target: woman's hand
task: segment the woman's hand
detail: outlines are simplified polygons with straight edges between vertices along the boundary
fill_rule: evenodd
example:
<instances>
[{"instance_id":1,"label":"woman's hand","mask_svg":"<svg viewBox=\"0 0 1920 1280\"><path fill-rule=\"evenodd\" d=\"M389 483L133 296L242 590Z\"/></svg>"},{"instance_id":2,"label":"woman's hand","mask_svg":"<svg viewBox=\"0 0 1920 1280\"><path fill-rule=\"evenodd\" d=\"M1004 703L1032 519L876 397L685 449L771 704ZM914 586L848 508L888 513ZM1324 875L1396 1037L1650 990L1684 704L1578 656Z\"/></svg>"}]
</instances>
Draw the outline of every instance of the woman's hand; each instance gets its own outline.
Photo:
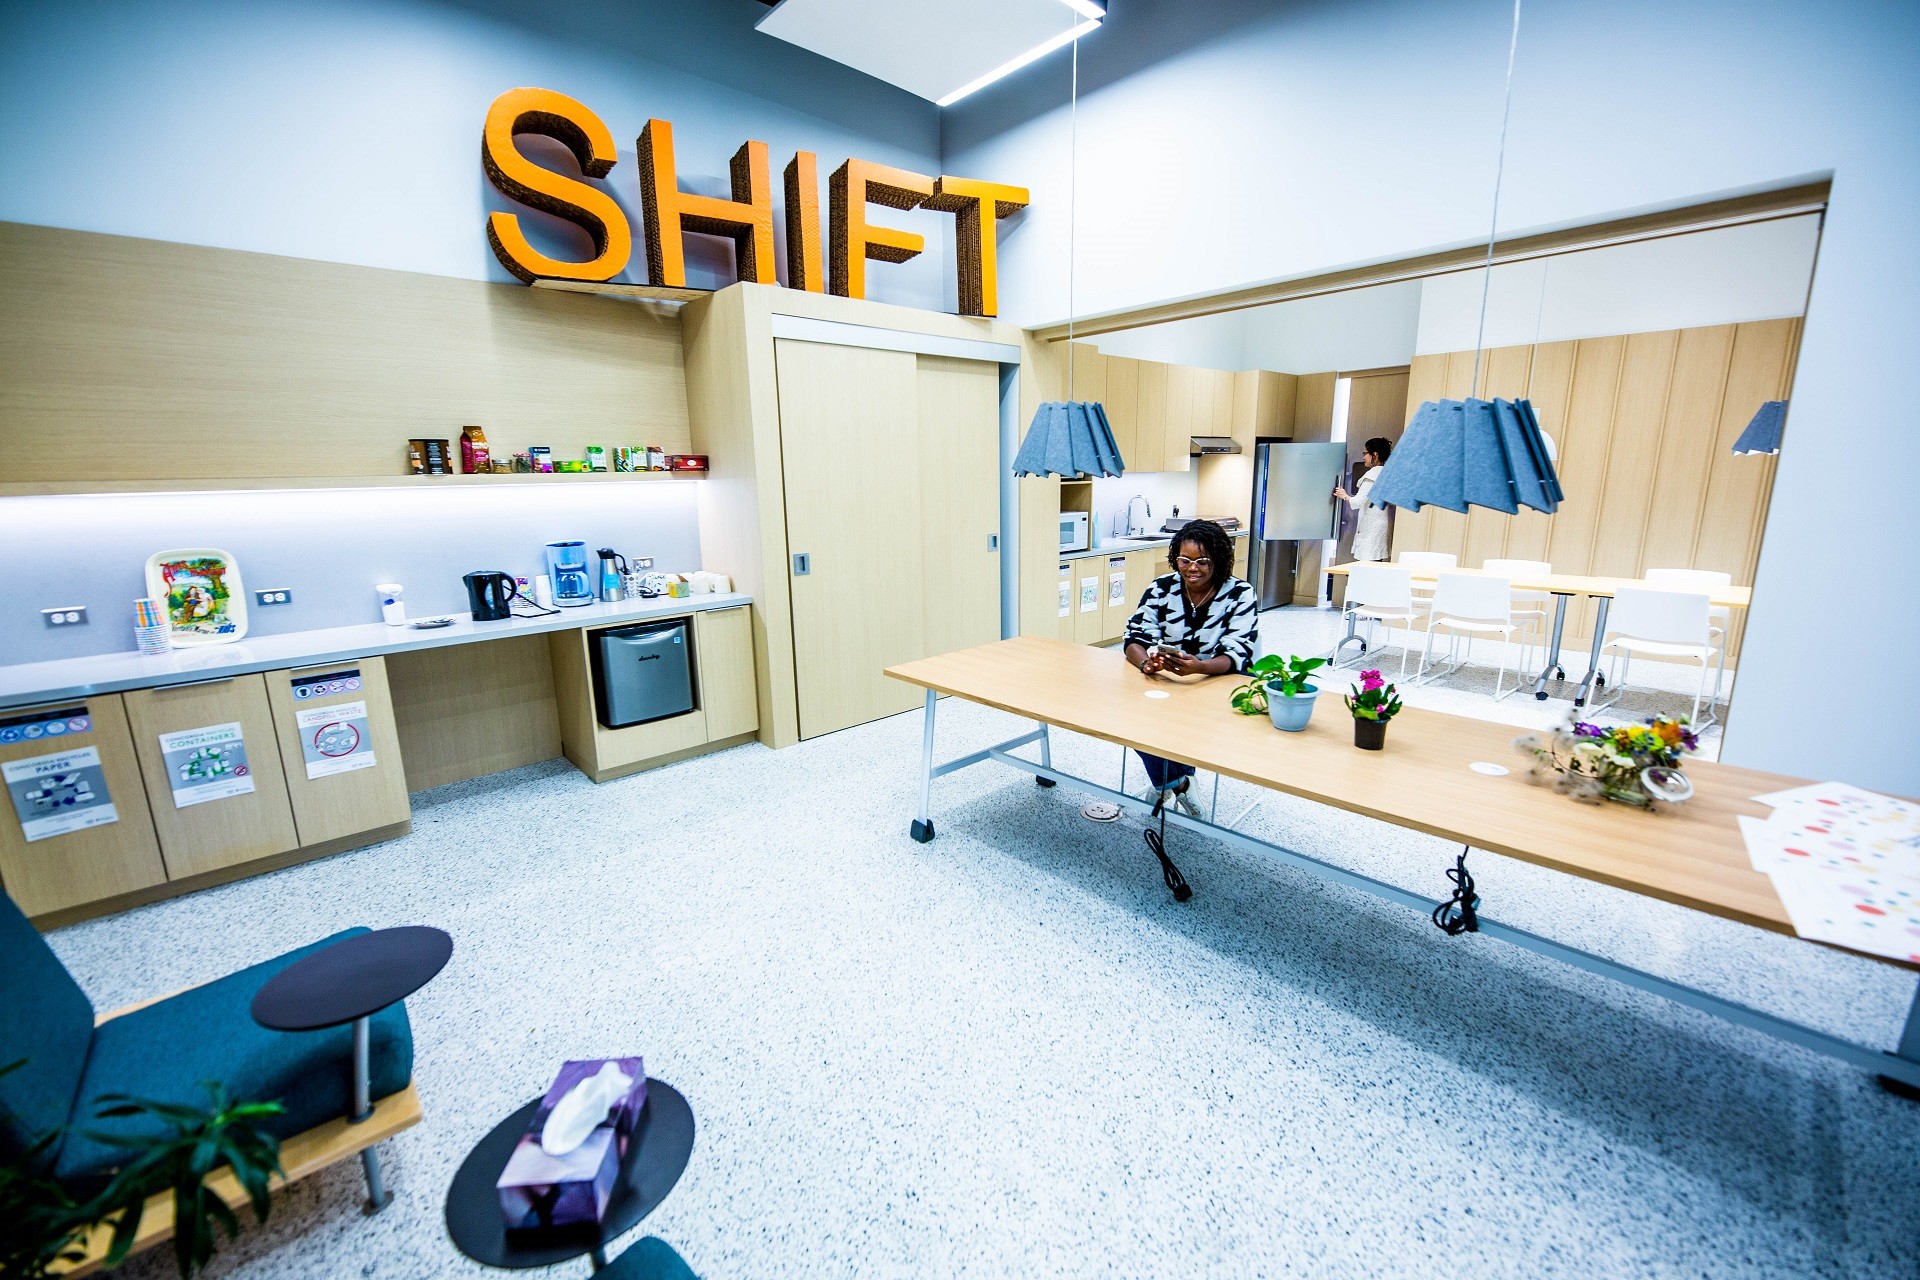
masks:
<instances>
[{"instance_id":1,"label":"woman's hand","mask_svg":"<svg viewBox=\"0 0 1920 1280\"><path fill-rule=\"evenodd\" d=\"M1344 501L1351 501L1351 495L1341 486L1336 486L1333 491L1333 496L1337 499Z\"/></svg>"},{"instance_id":2,"label":"woman's hand","mask_svg":"<svg viewBox=\"0 0 1920 1280\"><path fill-rule=\"evenodd\" d=\"M1158 649L1149 649L1139 669L1145 674L1151 676L1168 669L1169 662L1167 653Z\"/></svg>"}]
</instances>

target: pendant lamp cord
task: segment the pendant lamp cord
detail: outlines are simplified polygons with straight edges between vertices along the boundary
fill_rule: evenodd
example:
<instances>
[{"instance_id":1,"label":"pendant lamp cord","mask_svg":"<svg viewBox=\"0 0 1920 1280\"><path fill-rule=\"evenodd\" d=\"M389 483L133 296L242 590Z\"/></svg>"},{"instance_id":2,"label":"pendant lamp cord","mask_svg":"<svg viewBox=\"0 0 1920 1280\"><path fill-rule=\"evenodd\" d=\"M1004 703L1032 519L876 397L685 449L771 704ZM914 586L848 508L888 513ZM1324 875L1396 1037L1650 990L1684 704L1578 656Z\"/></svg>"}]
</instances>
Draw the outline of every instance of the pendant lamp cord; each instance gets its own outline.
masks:
<instances>
[{"instance_id":1,"label":"pendant lamp cord","mask_svg":"<svg viewBox=\"0 0 1920 1280\"><path fill-rule=\"evenodd\" d=\"M1077 226L1077 92L1079 39L1071 41L1069 204L1069 312L1068 329L1069 357L1067 401L1073 402L1074 375L1075 249Z\"/></svg>"},{"instance_id":2,"label":"pendant lamp cord","mask_svg":"<svg viewBox=\"0 0 1920 1280\"><path fill-rule=\"evenodd\" d=\"M1498 213L1512 96L1512 86L1521 16L1522 0L1514 0L1509 52L1506 69L1505 94L1493 193L1491 222L1483 278L1483 290L1477 334L1473 378L1468 394L1476 397L1479 389L1478 378L1481 362L1498 223Z\"/></svg>"}]
</instances>

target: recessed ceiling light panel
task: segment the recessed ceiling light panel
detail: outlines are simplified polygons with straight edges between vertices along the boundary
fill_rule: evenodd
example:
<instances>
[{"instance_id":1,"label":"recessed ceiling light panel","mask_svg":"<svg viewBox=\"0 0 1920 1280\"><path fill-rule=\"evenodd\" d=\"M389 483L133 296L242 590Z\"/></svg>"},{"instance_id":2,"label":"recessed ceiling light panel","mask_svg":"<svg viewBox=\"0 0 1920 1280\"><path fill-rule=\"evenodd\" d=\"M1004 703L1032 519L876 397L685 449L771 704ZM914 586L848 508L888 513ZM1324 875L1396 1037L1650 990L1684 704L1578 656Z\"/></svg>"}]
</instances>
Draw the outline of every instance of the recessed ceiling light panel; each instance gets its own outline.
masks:
<instances>
[{"instance_id":1,"label":"recessed ceiling light panel","mask_svg":"<svg viewBox=\"0 0 1920 1280\"><path fill-rule=\"evenodd\" d=\"M1101 0L920 0L904 5L895 0L783 0L757 24L758 29L946 106L1098 28L1106 15Z\"/></svg>"}]
</instances>

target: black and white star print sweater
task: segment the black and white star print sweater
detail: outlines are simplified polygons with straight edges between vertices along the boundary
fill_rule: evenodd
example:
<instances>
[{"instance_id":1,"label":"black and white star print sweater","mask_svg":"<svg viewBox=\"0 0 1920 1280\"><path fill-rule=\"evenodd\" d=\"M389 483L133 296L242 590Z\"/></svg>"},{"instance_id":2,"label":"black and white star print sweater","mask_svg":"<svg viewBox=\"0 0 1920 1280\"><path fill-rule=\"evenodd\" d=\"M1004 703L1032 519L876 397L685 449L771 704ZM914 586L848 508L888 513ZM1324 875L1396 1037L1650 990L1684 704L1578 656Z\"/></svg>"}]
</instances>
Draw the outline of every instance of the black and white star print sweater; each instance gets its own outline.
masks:
<instances>
[{"instance_id":1,"label":"black and white star print sweater","mask_svg":"<svg viewBox=\"0 0 1920 1280\"><path fill-rule=\"evenodd\" d=\"M1128 623L1123 645L1138 643L1148 647L1161 642L1201 658L1229 655L1236 671L1243 671L1254 658L1257 642L1257 595L1249 582L1229 576L1198 616L1191 615L1178 573L1166 573L1149 584Z\"/></svg>"}]
</instances>

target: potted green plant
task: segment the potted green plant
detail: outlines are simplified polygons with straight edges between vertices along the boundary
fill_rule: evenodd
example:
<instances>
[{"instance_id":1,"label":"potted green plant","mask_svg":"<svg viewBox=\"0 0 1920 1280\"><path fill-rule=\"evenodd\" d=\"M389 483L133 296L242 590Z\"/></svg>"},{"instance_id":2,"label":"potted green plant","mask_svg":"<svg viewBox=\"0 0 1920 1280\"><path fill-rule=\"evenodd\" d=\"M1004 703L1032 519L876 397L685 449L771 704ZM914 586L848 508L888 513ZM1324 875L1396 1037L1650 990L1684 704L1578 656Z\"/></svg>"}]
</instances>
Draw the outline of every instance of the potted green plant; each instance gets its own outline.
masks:
<instances>
[{"instance_id":1,"label":"potted green plant","mask_svg":"<svg viewBox=\"0 0 1920 1280\"><path fill-rule=\"evenodd\" d=\"M128 1157L108 1183L90 1196L78 1198L45 1170L60 1130L48 1131L0 1166L0 1276L37 1280L64 1271L85 1257L85 1241L94 1227L111 1224L112 1236L103 1265L115 1268L131 1251L147 1199L171 1190L175 1217L174 1254L179 1275L186 1279L205 1266L213 1254L217 1229L232 1240L241 1228L236 1214L204 1181L222 1165L228 1166L247 1193L256 1220L264 1224L269 1214L271 1179L285 1176L279 1161L279 1140L260 1125L285 1109L278 1103L234 1103L219 1085L208 1083L210 1106L205 1109L112 1095L101 1098L96 1120L143 1116L156 1123L131 1133L85 1135L124 1149ZM24 1064L16 1062L0 1068L1 1076Z\"/></svg>"},{"instance_id":2,"label":"potted green plant","mask_svg":"<svg viewBox=\"0 0 1920 1280\"><path fill-rule=\"evenodd\" d=\"M1276 729L1297 732L1307 727L1319 689L1307 679L1314 670L1327 664L1325 658L1305 658L1295 655L1283 659L1276 655L1268 655L1254 661L1246 670L1250 680L1234 690L1230 698L1233 709L1241 714L1256 715L1266 712Z\"/></svg>"},{"instance_id":3,"label":"potted green plant","mask_svg":"<svg viewBox=\"0 0 1920 1280\"><path fill-rule=\"evenodd\" d=\"M1355 746L1361 749L1378 751L1383 749L1387 724L1402 708L1395 686L1386 682L1379 670L1365 670L1360 673L1360 684L1351 687L1343 701L1353 717Z\"/></svg>"}]
</instances>

